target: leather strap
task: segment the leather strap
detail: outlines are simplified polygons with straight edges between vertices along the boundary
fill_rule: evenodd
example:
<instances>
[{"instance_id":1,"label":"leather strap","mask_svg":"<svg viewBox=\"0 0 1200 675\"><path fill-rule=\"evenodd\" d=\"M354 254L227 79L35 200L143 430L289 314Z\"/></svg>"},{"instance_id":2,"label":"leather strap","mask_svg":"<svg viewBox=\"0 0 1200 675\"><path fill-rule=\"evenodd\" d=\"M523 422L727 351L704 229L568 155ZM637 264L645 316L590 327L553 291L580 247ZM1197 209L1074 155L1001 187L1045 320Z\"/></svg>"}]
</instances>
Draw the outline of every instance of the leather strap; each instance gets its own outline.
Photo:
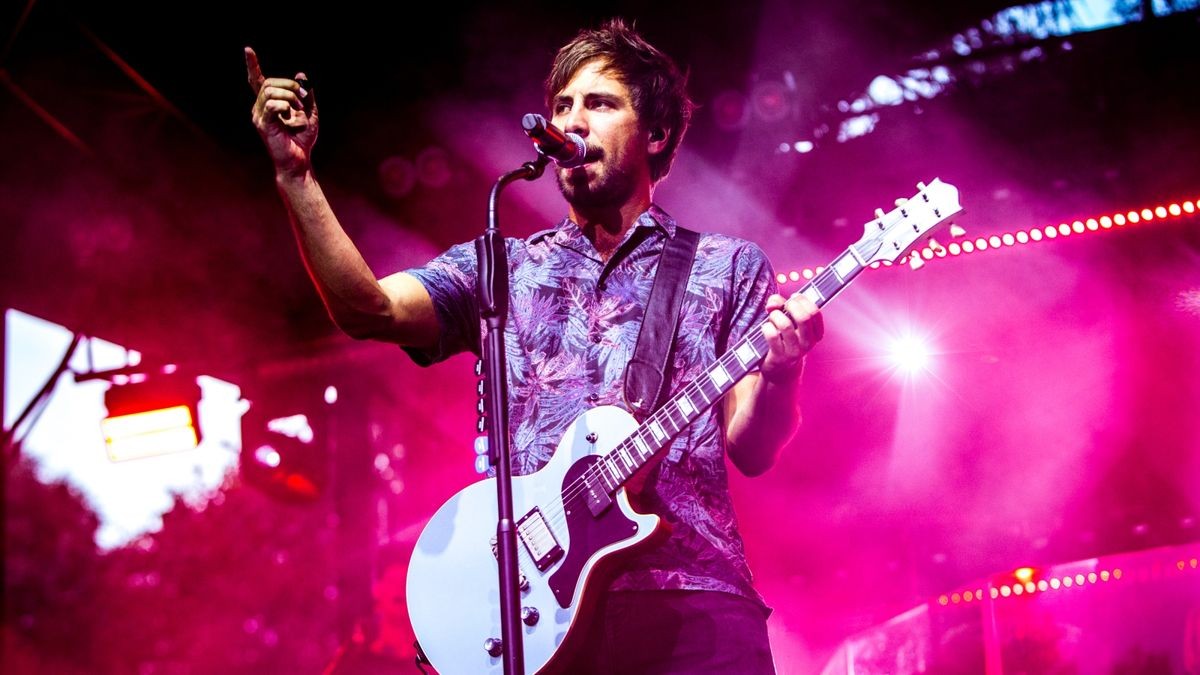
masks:
<instances>
[{"instance_id":1,"label":"leather strap","mask_svg":"<svg viewBox=\"0 0 1200 675\"><path fill-rule=\"evenodd\" d=\"M670 379L670 356L679 324L679 315L698 244L699 233L677 226L674 237L668 239L662 252L633 355L626 367L624 392L627 405L638 420L643 420L651 414L663 403L670 392L666 390Z\"/></svg>"}]
</instances>

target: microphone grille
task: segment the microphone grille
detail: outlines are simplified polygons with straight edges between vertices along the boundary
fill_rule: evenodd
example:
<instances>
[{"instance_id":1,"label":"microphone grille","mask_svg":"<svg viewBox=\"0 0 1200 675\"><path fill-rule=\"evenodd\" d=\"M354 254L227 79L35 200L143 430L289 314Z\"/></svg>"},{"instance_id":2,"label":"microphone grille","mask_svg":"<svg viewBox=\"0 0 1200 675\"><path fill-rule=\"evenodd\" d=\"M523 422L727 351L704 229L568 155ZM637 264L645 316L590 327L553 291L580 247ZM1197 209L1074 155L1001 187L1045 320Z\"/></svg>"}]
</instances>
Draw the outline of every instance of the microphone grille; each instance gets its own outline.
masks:
<instances>
[{"instance_id":1,"label":"microphone grille","mask_svg":"<svg viewBox=\"0 0 1200 675\"><path fill-rule=\"evenodd\" d=\"M528 133L540 128L544 129L547 123L544 117L539 114L530 113L523 115L522 122L523 129Z\"/></svg>"}]
</instances>

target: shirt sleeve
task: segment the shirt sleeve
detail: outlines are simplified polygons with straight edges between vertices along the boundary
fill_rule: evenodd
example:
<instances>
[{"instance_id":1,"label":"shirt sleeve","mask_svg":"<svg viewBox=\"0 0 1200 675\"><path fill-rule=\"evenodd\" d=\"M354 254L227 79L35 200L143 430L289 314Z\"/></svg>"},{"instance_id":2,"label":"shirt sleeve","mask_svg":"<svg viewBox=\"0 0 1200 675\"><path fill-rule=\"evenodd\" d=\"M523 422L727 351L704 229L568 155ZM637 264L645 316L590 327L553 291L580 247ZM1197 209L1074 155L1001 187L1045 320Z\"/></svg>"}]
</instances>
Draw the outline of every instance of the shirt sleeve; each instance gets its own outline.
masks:
<instances>
[{"instance_id":1,"label":"shirt sleeve","mask_svg":"<svg viewBox=\"0 0 1200 675\"><path fill-rule=\"evenodd\" d=\"M723 353L732 345L737 343L766 320L768 313L766 309L767 300L771 295L779 292L773 268L766 255L758 245L746 241L734 254L732 288L734 295L730 303L731 309L727 325L728 329L719 351Z\"/></svg>"},{"instance_id":2,"label":"shirt sleeve","mask_svg":"<svg viewBox=\"0 0 1200 675\"><path fill-rule=\"evenodd\" d=\"M480 354L480 328L475 287L477 274L477 261L473 242L467 242L453 247L423 266L405 271L420 281L431 297L439 325L438 339L431 348L402 347L416 364L427 367L464 351Z\"/></svg>"}]
</instances>

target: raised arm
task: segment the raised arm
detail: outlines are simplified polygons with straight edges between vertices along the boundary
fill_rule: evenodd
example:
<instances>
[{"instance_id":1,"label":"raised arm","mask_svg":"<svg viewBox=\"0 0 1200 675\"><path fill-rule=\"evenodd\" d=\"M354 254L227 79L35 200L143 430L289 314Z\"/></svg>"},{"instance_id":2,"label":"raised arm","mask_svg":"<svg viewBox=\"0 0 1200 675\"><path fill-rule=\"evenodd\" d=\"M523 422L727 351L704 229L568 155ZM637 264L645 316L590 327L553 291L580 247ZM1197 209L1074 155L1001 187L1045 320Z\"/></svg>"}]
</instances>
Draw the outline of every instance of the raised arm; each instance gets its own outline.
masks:
<instances>
[{"instance_id":1,"label":"raised arm","mask_svg":"<svg viewBox=\"0 0 1200 675\"><path fill-rule=\"evenodd\" d=\"M252 120L267 148L275 168L276 185L286 207L303 261L332 319L341 330L357 339L376 339L410 346L423 347L435 344L439 329L432 302L423 285L410 275L401 272L378 280L335 216L312 171L311 155L318 133L318 111L314 93L303 72L291 79L264 77L256 53L249 47L245 47L248 82L257 96L252 109Z\"/></svg>"}]
</instances>

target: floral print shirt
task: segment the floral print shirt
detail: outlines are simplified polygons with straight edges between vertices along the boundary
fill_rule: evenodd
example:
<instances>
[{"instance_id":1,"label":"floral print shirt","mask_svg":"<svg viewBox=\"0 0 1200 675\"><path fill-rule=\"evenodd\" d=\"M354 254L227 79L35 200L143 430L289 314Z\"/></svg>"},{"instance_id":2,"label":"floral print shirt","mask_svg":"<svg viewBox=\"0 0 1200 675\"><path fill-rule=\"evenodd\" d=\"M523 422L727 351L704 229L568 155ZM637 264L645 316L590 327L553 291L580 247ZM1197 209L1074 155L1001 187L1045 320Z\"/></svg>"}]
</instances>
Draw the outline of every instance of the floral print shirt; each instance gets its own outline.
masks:
<instances>
[{"instance_id":1,"label":"floral print shirt","mask_svg":"<svg viewBox=\"0 0 1200 675\"><path fill-rule=\"evenodd\" d=\"M556 227L522 240L506 240L511 276L511 300L506 336L513 471L519 475L535 472L548 461L572 420L598 404L624 406L624 369L634 350L664 242L675 234L675 220L654 205L638 219L612 257L605 263L577 225L566 218ZM728 489L722 407L718 402L674 440L666 458L650 476L638 506L652 510L672 525L671 535L665 542L626 559L611 588L615 590L689 589L731 592L762 603L753 586ZM730 346L766 320L765 300L778 290L766 255L753 243L720 234L703 234L700 240L682 308L675 346L671 393L692 382ZM476 260L473 241L453 247L423 267L407 271L421 281L431 295L441 327L439 342L430 349L406 349L416 362L425 366L463 351L481 352L482 329L475 296Z\"/></svg>"}]
</instances>

